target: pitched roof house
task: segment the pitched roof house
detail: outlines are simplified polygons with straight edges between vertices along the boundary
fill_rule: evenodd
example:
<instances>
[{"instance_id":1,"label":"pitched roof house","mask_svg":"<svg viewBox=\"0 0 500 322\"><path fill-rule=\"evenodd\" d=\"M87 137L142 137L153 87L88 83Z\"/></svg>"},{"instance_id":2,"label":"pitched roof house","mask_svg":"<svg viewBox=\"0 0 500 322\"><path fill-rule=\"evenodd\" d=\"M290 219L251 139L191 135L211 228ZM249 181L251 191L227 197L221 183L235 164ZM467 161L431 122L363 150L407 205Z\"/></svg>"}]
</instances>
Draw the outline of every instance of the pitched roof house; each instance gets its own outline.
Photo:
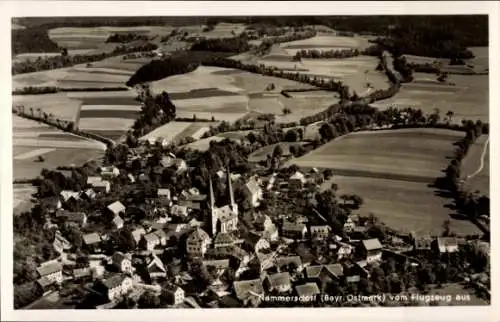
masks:
<instances>
[{"instance_id":1,"label":"pitched roof house","mask_svg":"<svg viewBox=\"0 0 500 322\"><path fill-rule=\"evenodd\" d=\"M116 216L121 214L121 213L125 212L126 208L120 201L116 201L111 204L107 206L107 209Z\"/></svg>"},{"instance_id":2,"label":"pitched roof house","mask_svg":"<svg viewBox=\"0 0 500 322\"><path fill-rule=\"evenodd\" d=\"M233 286L237 298L246 306L250 305L255 307L260 303L261 299L264 294L264 289L262 283L260 279L256 279L252 280L234 281Z\"/></svg>"},{"instance_id":3,"label":"pitched roof house","mask_svg":"<svg viewBox=\"0 0 500 322\"><path fill-rule=\"evenodd\" d=\"M138 244L142 237L142 236L146 234L145 229L143 227L139 227L132 231L132 235L134 239Z\"/></svg>"},{"instance_id":4,"label":"pitched roof house","mask_svg":"<svg viewBox=\"0 0 500 322\"><path fill-rule=\"evenodd\" d=\"M458 243L457 238L453 237L438 237L437 240L437 248L440 254L441 253L450 253L457 252L458 250Z\"/></svg>"},{"instance_id":5,"label":"pitched roof house","mask_svg":"<svg viewBox=\"0 0 500 322\"><path fill-rule=\"evenodd\" d=\"M123 228L124 224L124 220L119 216L117 215L113 218L112 222L113 226L115 229L119 229Z\"/></svg>"},{"instance_id":6,"label":"pitched roof house","mask_svg":"<svg viewBox=\"0 0 500 322\"><path fill-rule=\"evenodd\" d=\"M248 192L249 192L250 198L250 204L254 207L258 207L263 197L263 191L261 187L261 183L258 177L257 176L253 176L245 183L245 187Z\"/></svg>"},{"instance_id":7,"label":"pitched roof house","mask_svg":"<svg viewBox=\"0 0 500 322\"><path fill-rule=\"evenodd\" d=\"M269 291L278 291L276 292L282 293L290 291L292 287L291 278L290 274L287 272L282 272L280 273L273 274L271 275L267 275L264 281L264 283Z\"/></svg>"},{"instance_id":8,"label":"pitched roof house","mask_svg":"<svg viewBox=\"0 0 500 322\"><path fill-rule=\"evenodd\" d=\"M295 223L287 221L285 221L282 226L282 235L285 237L295 239L304 239L307 232L307 228L305 224Z\"/></svg>"},{"instance_id":9,"label":"pitched roof house","mask_svg":"<svg viewBox=\"0 0 500 322\"><path fill-rule=\"evenodd\" d=\"M199 256L203 257L207 250L208 246L211 242L211 238L209 236L204 230L200 228L196 228L188 237L186 242L188 255L197 257Z\"/></svg>"}]
</instances>

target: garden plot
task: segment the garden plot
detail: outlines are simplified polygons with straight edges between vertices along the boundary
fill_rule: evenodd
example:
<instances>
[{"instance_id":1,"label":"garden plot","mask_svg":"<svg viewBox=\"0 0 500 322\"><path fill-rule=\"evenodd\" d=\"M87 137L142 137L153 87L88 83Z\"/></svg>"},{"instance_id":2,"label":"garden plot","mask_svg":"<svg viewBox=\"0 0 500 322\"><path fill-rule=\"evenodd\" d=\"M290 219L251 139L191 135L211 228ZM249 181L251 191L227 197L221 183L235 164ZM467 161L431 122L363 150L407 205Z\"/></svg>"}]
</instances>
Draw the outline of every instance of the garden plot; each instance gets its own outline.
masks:
<instances>
[{"instance_id":1,"label":"garden plot","mask_svg":"<svg viewBox=\"0 0 500 322\"><path fill-rule=\"evenodd\" d=\"M410 107L422 109L423 113L433 113L436 108L440 110L442 118L449 110L454 113L451 122L460 124L463 119L480 120L484 122L489 122L489 94L488 75L476 75L472 76L460 75L450 75L447 81L455 84L454 86L450 85L436 83L433 85L425 84L427 85L418 84L418 81L426 78L431 79L428 74L424 74L414 73L417 79L417 83L408 83L403 85L398 93L390 99L379 101L373 104L376 107L383 109L393 106L400 107Z\"/></svg>"},{"instance_id":2,"label":"garden plot","mask_svg":"<svg viewBox=\"0 0 500 322\"><path fill-rule=\"evenodd\" d=\"M464 136L462 132L439 129L403 129L399 130L370 131L353 133L337 138L301 157L292 161L292 163L305 167L331 168L336 173L341 175L379 178L430 183L442 175L442 171L448 164L448 158L453 156L455 149L454 143Z\"/></svg>"},{"instance_id":3,"label":"garden plot","mask_svg":"<svg viewBox=\"0 0 500 322\"><path fill-rule=\"evenodd\" d=\"M30 114L32 108L34 116L42 116L47 115L48 119L58 119L68 121L75 121L82 102L77 99L70 98L66 93L60 93L37 95L12 95L13 106L22 105L25 109L25 113Z\"/></svg>"},{"instance_id":4,"label":"garden plot","mask_svg":"<svg viewBox=\"0 0 500 322\"><path fill-rule=\"evenodd\" d=\"M337 195L348 194L355 194L361 196L364 202L358 212L362 215L368 216L371 212L391 228L407 232L441 235L442 230L442 223L446 220L451 220L451 230L459 234L475 234L480 233L476 226L467 221L453 219L450 215L453 211L445 207L450 201L436 195L433 188L428 187L427 183L392 180L386 179L335 175L332 179L325 182L322 187L326 189L333 183L338 185Z\"/></svg>"}]
</instances>

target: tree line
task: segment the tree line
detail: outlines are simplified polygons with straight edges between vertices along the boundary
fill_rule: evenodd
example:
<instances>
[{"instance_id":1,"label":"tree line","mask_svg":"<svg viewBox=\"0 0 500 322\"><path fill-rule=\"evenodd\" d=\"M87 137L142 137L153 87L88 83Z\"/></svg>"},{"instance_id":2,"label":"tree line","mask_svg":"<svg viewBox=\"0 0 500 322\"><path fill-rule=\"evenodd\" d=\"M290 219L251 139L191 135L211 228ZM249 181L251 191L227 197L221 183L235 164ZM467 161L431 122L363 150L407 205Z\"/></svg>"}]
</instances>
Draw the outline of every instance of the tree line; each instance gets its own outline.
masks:
<instances>
[{"instance_id":1,"label":"tree line","mask_svg":"<svg viewBox=\"0 0 500 322\"><path fill-rule=\"evenodd\" d=\"M75 88L64 88L53 86L28 86L26 87L18 88L12 91L12 95L28 95L47 94L61 92L95 92L116 91L126 91L129 89L126 87L97 87Z\"/></svg>"},{"instance_id":2,"label":"tree line","mask_svg":"<svg viewBox=\"0 0 500 322\"><path fill-rule=\"evenodd\" d=\"M149 39L148 35L143 35L135 33L116 33L111 35L106 39L106 43L126 43L139 40L144 41L148 41Z\"/></svg>"},{"instance_id":3,"label":"tree line","mask_svg":"<svg viewBox=\"0 0 500 322\"><path fill-rule=\"evenodd\" d=\"M221 38L201 39L197 41L191 46L190 51L203 51L224 52L239 53L247 51L250 49L250 45L248 43L248 38L246 33L242 33L242 34L236 37L228 38Z\"/></svg>"}]
</instances>

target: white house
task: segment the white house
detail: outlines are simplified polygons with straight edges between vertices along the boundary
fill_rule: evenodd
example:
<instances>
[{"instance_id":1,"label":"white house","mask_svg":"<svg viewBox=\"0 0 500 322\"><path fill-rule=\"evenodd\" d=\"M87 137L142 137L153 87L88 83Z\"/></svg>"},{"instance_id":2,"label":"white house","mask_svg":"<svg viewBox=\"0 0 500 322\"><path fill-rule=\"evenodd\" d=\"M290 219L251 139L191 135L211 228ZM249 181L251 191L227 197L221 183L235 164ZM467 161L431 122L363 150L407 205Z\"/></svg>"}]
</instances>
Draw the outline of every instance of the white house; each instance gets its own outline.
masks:
<instances>
[{"instance_id":1,"label":"white house","mask_svg":"<svg viewBox=\"0 0 500 322\"><path fill-rule=\"evenodd\" d=\"M319 239L323 239L328 238L329 235L331 230L331 227L327 225L313 225L311 226L310 227L310 234L312 238Z\"/></svg>"},{"instance_id":2,"label":"white house","mask_svg":"<svg viewBox=\"0 0 500 322\"><path fill-rule=\"evenodd\" d=\"M106 180L103 180L98 182L92 183L92 186L95 192L102 193L109 193L111 187L111 183L110 182Z\"/></svg>"},{"instance_id":3,"label":"white house","mask_svg":"<svg viewBox=\"0 0 500 322\"><path fill-rule=\"evenodd\" d=\"M110 167L101 167L100 170L101 177L104 179L111 179L116 177L120 175L120 171L117 167L113 166L108 166Z\"/></svg>"},{"instance_id":4,"label":"white house","mask_svg":"<svg viewBox=\"0 0 500 322\"><path fill-rule=\"evenodd\" d=\"M379 240L375 238L371 239L365 240L362 241L362 251L365 256L366 256L366 260L368 263L372 263L381 260L382 254L382 248L383 248Z\"/></svg>"},{"instance_id":5,"label":"white house","mask_svg":"<svg viewBox=\"0 0 500 322\"><path fill-rule=\"evenodd\" d=\"M177 286L171 285L170 285L166 287L165 286L164 291L171 304L176 305L178 305L184 302L185 297L185 293L183 289Z\"/></svg>"},{"instance_id":6,"label":"white house","mask_svg":"<svg viewBox=\"0 0 500 322\"><path fill-rule=\"evenodd\" d=\"M307 182L305 175L298 171L296 172L290 176L288 184L291 189L301 189Z\"/></svg>"},{"instance_id":7,"label":"white house","mask_svg":"<svg viewBox=\"0 0 500 322\"><path fill-rule=\"evenodd\" d=\"M125 212L126 208L120 201L115 201L115 202L107 206L107 208L110 212L116 216L120 215L120 214Z\"/></svg>"},{"instance_id":8,"label":"white house","mask_svg":"<svg viewBox=\"0 0 500 322\"><path fill-rule=\"evenodd\" d=\"M134 239L136 243L140 243L139 242L146 233L144 228L140 227L132 231L132 234Z\"/></svg>"},{"instance_id":9,"label":"white house","mask_svg":"<svg viewBox=\"0 0 500 322\"><path fill-rule=\"evenodd\" d=\"M211 242L209 235L203 230L201 228L197 228L188 236L187 241L187 252L190 256L197 257L203 257L207 250Z\"/></svg>"},{"instance_id":10,"label":"white house","mask_svg":"<svg viewBox=\"0 0 500 322\"><path fill-rule=\"evenodd\" d=\"M132 290L133 286L133 282L131 278L121 274L117 274L103 281L103 285L105 286L105 292L107 296L110 301L114 302L120 299L124 295Z\"/></svg>"},{"instance_id":11,"label":"white house","mask_svg":"<svg viewBox=\"0 0 500 322\"><path fill-rule=\"evenodd\" d=\"M112 256L112 264L121 272L128 273L132 272L132 263L129 255L125 254L121 252L115 252Z\"/></svg>"},{"instance_id":12,"label":"white house","mask_svg":"<svg viewBox=\"0 0 500 322\"><path fill-rule=\"evenodd\" d=\"M113 218L112 222L113 226L115 229L119 229L123 228L124 224L124 220L119 216L117 215Z\"/></svg>"},{"instance_id":13,"label":"white house","mask_svg":"<svg viewBox=\"0 0 500 322\"><path fill-rule=\"evenodd\" d=\"M160 239L158 235L153 232L154 233L150 233L143 236L142 247L149 251L151 251L158 245L160 245Z\"/></svg>"},{"instance_id":14,"label":"white house","mask_svg":"<svg viewBox=\"0 0 500 322\"><path fill-rule=\"evenodd\" d=\"M250 202L253 207L258 207L260 204L260 202L263 198L263 191L261 187L261 182L257 176L253 176L246 182L245 187L248 192L250 196Z\"/></svg>"},{"instance_id":15,"label":"white house","mask_svg":"<svg viewBox=\"0 0 500 322\"><path fill-rule=\"evenodd\" d=\"M41 278L43 278L53 283L61 284L63 280L62 269L62 264L59 262L51 262L46 264L42 264L41 266L37 267L37 271Z\"/></svg>"}]
</instances>

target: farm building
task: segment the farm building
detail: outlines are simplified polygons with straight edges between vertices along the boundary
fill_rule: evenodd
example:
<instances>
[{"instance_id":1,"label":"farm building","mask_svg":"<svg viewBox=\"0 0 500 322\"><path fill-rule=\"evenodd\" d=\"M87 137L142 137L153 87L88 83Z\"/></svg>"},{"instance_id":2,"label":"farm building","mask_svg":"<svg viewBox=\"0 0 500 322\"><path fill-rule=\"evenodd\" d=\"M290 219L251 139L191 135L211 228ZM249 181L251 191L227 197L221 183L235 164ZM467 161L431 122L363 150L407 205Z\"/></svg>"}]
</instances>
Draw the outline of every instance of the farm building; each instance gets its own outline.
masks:
<instances>
[{"instance_id":1,"label":"farm building","mask_svg":"<svg viewBox=\"0 0 500 322\"><path fill-rule=\"evenodd\" d=\"M361 252L366 258L367 262L372 263L380 260L382 255L382 245L378 239L374 238L373 239L363 240L361 244Z\"/></svg>"},{"instance_id":2,"label":"farm building","mask_svg":"<svg viewBox=\"0 0 500 322\"><path fill-rule=\"evenodd\" d=\"M305 175L298 171L291 175L288 182L288 184L290 189L302 189L303 187L307 182Z\"/></svg>"},{"instance_id":3,"label":"farm building","mask_svg":"<svg viewBox=\"0 0 500 322\"><path fill-rule=\"evenodd\" d=\"M250 196L250 204L254 207L258 207L263 197L263 191L261 187L261 183L258 177L257 176L253 176L245 183L245 187L248 192Z\"/></svg>"},{"instance_id":4,"label":"farm building","mask_svg":"<svg viewBox=\"0 0 500 322\"><path fill-rule=\"evenodd\" d=\"M436 240L436 245L437 251L441 254L458 252L458 242L457 238L453 237L438 237Z\"/></svg>"},{"instance_id":5,"label":"farm building","mask_svg":"<svg viewBox=\"0 0 500 322\"><path fill-rule=\"evenodd\" d=\"M62 269L62 264L58 262L52 262L44 264L43 264L36 269L38 274L39 274L40 278L44 278L44 279L53 283L61 284L63 280Z\"/></svg>"},{"instance_id":6,"label":"farm building","mask_svg":"<svg viewBox=\"0 0 500 322\"><path fill-rule=\"evenodd\" d=\"M113 215L117 216L125 212L126 209L124 205L119 201L116 201L107 206L107 208Z\"/></svg>"},{"instance_id":7,"label":"farm building","mask_svg":"<svg viewBox=\"0 0 500 322\"><path fill-rule=\"evenodd\" d=\"M125 294L132 290L133 286L131 278L121 274L116 274L98 284L102 284L95 288L99 290L112 302L114 302L118 300Z\"/></svg>"},{"instance_id":8,"label":"farm building","mask_svg":"<svg viewBox=\"0 0 500 322\"><path fill-rule=\"evenodd\" d=\"M296 223L285 221L283 224L282 229L282 233L283 237L285 237L293 239L304 239L307 232L307 228L305 224Z\"/></svg>"},{"instance_id":9,"label":"farm building","mask_svg":"<svg viewBox=\"0 0 500 322\"><path fill-rule=\"evenodd\" d=\"M265 285L269 292L273 292L284 293L290 291L292 287L291 277L289 273L287 272L282 272L280 273L273 274L271 275L267 275L264 281L264 285Z\"/></svg>"}]
</instances>

